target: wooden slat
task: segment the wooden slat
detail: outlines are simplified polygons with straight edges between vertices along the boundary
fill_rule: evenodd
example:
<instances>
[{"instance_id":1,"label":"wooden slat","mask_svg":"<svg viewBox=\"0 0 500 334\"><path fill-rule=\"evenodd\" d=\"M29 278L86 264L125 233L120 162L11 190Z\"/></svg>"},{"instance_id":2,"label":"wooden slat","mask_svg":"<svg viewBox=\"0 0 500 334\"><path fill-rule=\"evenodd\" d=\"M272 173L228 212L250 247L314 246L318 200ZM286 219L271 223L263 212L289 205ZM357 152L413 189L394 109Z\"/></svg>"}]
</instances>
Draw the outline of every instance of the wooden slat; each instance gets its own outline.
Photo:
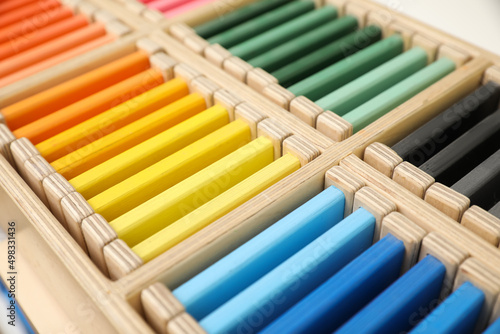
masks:
<instances>
[{"instance_id":1,"label":"wooden slat","mask_svg":"<svg viewBox=\"0 0 500 334\"><path fill-rule=\"evenodd\" d=\"M361 189L357 191L354 197L353 207L353 211L355 211L361 207L367 210L375 217L376 221L373 239L374 244L380 239L380 233L383 219L392 212L397 210L396 204L382 194L371 188L366 186Z\"/></svg>"},{"instance_id":2,"label":"wooden slat","mask_svg":"<svg viewBox=\"0 0 500 334\"><path fill-rule=\"evenodd\" d=\"M104 246L103 250L107 268L109 275L112 280L116 280L125 276L141 266L143 263L141 259L137 256L123 240L119 239L115 239L108 244Z\"/></svg>"},{"instance_id":3,"label":"wooden slat","mask_svg":"<svg viewBox=\"0 0 500 334\"><path fill-rule=\"evenodd\" d=\"M404 49L405 51L411 48L412 46L412 42L415 31L401 22L393 22L388 25L387 32L388 36L389 36L393 34L398 34L403 38L404 44Z\"/></svg>"},{"instance_id":4,"label":"wooden slat","mask_svg":"<svg viewBox=\"0 0 500 334\"><path fill-rule=\"evenodd\" d=\"M441 45L438 50L437 57L438 59L441 58L445 57L454 61L457 66L460 66L464 64L471 59L471 55L468 52L458 48L454 46L446 45Z\"/></svg>"},{"instance_id":5,"label":"wooden slat","mask_svg":"<svg viewBox=\"0 0 500 334\"><path fill-rule=\"evenodd\" d=\"M244 101L242 98L232 92L228 91L224 89L220 89L215 92L213 97L214 103L223 106L228 112L230 121L235 121L235 108Z\"/></svg>"},{"instance_id":6,"label":"wooden slat","mask_svg":"<svg viewBox=\"0 0 500 334\"><path fill-rule=\"evenodd\" d=\"M376 142L367 147L364 153L364 161L388 177L392 178L395 168L404 161L397 153L387 146L381 143Z\"/></svg>"},{"instance_id":7,"label":"wooden slat","mask_svg":"<svg viewBox=\"0 0 500 334\"><path fill-rule=\"evenodd\" d=\"M225 59L223 63L222 68L233 77L243 83L247 82L247 75L254 68L250 64L238 57L232 56L226 59Z\"/></svg>"},{"instance_id":8,"label":"wooden slat","mask_svg":"<svg viewBox=\"0 0 500 334\"><path fill-rule=\"evenodd\" d=\"M468 281L481 290L485 296L485 300L478 320L476 324L475 333L480 333L486 328L487 324L492 322L490 318L498 296L500 291L500 277L497 272L489 270L479 258L469 258L460 266L455 280L453 289L455 290L461 286L464 282Z\"/></svg>"},{"instance_id":9,"label":"wooden slat","mask_svg":"<svg viewBox=\"0 0 500 334\"><path fill-rule=\"evenodd\" d=\"M204 55L207 60L218 67L222 68L223 66L224 61L232 56L232 54L226 49L220 45L218 44L212 44L204 49Z\"/></svg>"},{"instance_id":10,"label":"wooden slat","mask_svg":"<svg viewBox=\"0 0 500 334\"><path fill-rule=\"evenodd\" d=\"M444 185L440 183L436 182L429 187L425 194L425 201L438 209L450 217L457 221L460 221L465 211L469 208L470 204L470 199L463 195Z\"/></svg>"},{"instance_id":11,"label":"wooden slat","mask_svg":"<svg viewBox=\"0 0 500 334\"><path fill-rule=\"evenodd\" d=\"M195 26L219 17L229 12L244 6L248 4L257 1L255 0L232 0L228 2L227 0L218 0L218 1L204 5L182 14L172 18L165 22L165 25L167 25L178 22L183 22L191 26Z\"/></svg>"},{"instance_id":12,"label":"wooden slat","mask_svg":"<svg viewBox=\"0 0 500 334\"><path fill-rule=\"evenodd\" d=\"M438 259L446 267L446 272L440 295L440 299L444 299L451 293L457 272L460 265L470 255L463 248L449 240L438 232L431 232L423 239L419 257L419 261L429 254Z\"/></svg>"},{"instance_id":13,"label":"wooden slat","mask_svg":"<svg viewBox=\"0 0 500 334\"><path fill-rule=\"evenodd\" d=\"M104 247L108 244L117 239L117 235L106 220L100 214L93 214L83 219L81 226L82 231L89 254L90 257L94 263L101 271L105 275L109 277L109 272L104 255Z\"/></svg>"},{"instance_id":14,"label":"wooden slat","mask_svg":"<svg viewBox=\"0 0 500 334\"><path fill-rule=\"evenodd\" d=\"M146 11L152 11L139 5L132 6L116 1L87 0L86 0L100 8L104 9L112 13L118 18L133 28L137 30L146 30L154 29L155 23L151 20L146 19ZM141 14L137 16L137 10Z\"/></svg>"},{"instance_id":15,"label":"wooden slat","mask_svg":"<svg viewBox=\"0 0 500 334\"><path fill-rule=\"evenodd\" d=\"M399 212L393 212L383 218L380 234L380 240L389 233L391 234L403 242L405 246L405 255L401 270L402 275L417 263L419 257L422 241L427 233L421 228Z\"/></svg>"},{"instance_id":16,"label":"wooden slat","mask_svg":"<svg viewBox=\"0 0 500 334\"><path fill-rule=\"evenodd\" d=\"M84 219L94 214L93 210L81 194L74 192L64 197L61 201L61 205L63 214L67 225L68 231L74 239L86 253L88 252L84 237L82 231L81 226Z\"/></svg>"},{"instance_id":17,"label":"wooden slat","mask_svg":"<svg viewBox=\"0 0 500 334\"><path fill-rule=\"evenodd\" d=\"M282 145L283 155L290 154L298 158L302 166L304 166L315 159L320 155L320 151L312 145L306 140L297 135L293 135L288 137L284 140Z\"/></svg>"},{"instance_id":18,"label":"wooden slat","mask_svg":"<svg viewBox=\"0 0 500 334\"><path fill-rule=\"evenodd\" d=\"M291 102L295 99L295 95L287 89L282 86L278 84L270 84L269 86L265 87L262 93L267 98L274 103L285 110L289 110Z\"/></svg>"},{"instance_id":19,"label":"wooden slat","mask_svg":"<svg viewBox=\"0 0 500 334\"><path fill-rule=\"evenodd\" d=\"M173 69L178 62L164 53L160 52L155 54L150 57L150 61L151 67L159 70L162 74L165 81L166 82L174 78L174 73Z\"/></svg>"},{"instance_id":20,"label":"wooden slat","mask_svg":"<svg viewBox=\"0 0 500 334\"><path fill-rule=\"evenodd\" d=\"M141 301L145 316L148 322L157 333L167 334L167 326L170 321L185 311L184 307L170 291L162 283L156 283L141 292Z\"/></svg>"},{"instance_id":21,"label":"wooden slat","mask_svg":"<svg viewBox=\"0 0 500 334\"><path fill-rule=\"evenodd\" d=\"M395 168L392 176L393 180L407 189L419 197L423 199L427 190L436 181L431 176L416 167L407 161L404 161Z\"/></svg>"},{"instance_id":22,"label":"wooden slat","mask_svg":"<svg viewBox=\"0 0 500 334\"><path fill-rule=\"evenodd\" d=\"M204 330L197 322L194 318L187 313L182 313L167 324L167 332L170 334L207 334Z\"/></svg>"},{"instance_id":23,"label":"wooden slat","mask_svg":"<svg viewBox=\"0 0 500 334\"><path fill-rule=\"evenodd\" d=\"M316 127L316 123L318 116L324 112L324 110L312 101L307 98L303 96L299 96L292 100L290 104L290 112L295 115L301 120L305 123L313 127Z\"/></svg>"},{"instance_id":24,"label":"wooden slat","mask_svg":"<svg viewBox=\"0 0 500 334\"><path fill-rule=\"evenodd\" d=\"M329 4L334 5L337 9L340 17L345 15L345 6L347 2L347 0L324 0L325 4Z\"/></svg>"},{"instance_id":25,"label":"wooden slat","mask_svg":"<svg viewBox=\"0 0 500 334\"><path fill-rule=\"evenodd\" d=\"M184 23L172 23L174 24L170 24L168 28L168 32L175 38L179 41L183 43L184 39L189 36L196 35L196 34L195 30Z\"/></svg>"},{"instance_id":26,"label":"wooden slat","mask_svg":"<svg viewBox=\"0 0 500 334\"><path fill-rule=\"evenodd\" d=\"M354 175L340 166L334 166L326 172L325 179L325 189L333 185L344 193L345 198L345 202L344 217L349 216L353 211L354 198L356 193L365 186L365 183Z\"/></svg>"},{"instance_id":27,"label":"wooden slat","mask_svg":"<svg viewBox=\"0 0 500 334\"><path fill-rule=\"evenodd\" d=\"M185 81L189 86L193 80L197 78L202 76L202 75L199 71L195 70L190 66L185 64L186 63L180 63L175 66L174 67L174 77L179 78L180 78Z\"/></svg>"},{"instance_id":28,"label":"wooden slat","mask_svg":"<svg viewBox=\"0 0 500 334\"><path fill-rule=\"evenodd\" d=\"M150 330L142 324L138 314L130 311L130 306L124 303L123 296L114 292L119 291L125 295L132 296L154 278L160 278L170 282L178 282L196 267L205 266L218 255L225 252L242 239L248 238L249 234L255 233L271 220L284 214L298 204L311 197L322 189L325 171L349 153L354 152L360 155L366 145L376 140L389 144L401 137L409 129L430 118L444 105L449 105L460 95L478 83L480 79L480 73L489 63L483 59L475 59L468 63L466 68L462 68L402 106L397 108L388 116L368 127L360 134L352 137L344 143L335 145L325 136L321 137L318 132L301 126L291 115L272 105L260 96L242 88L243 98L247 98L246 94L254 95L255 100L273 113L285 119L285 126L295 129L299 127L299 135L305 134L314 140L316 145L323 151L322 155L306 166L292 177L286 179L235 211L218 221L218 225L204 234L205 238L193 240L192 247L201 240L203 247L198 246L188 250L185 245L174 248L181 253L169 252L166 266L164 261L151 261L161 265L156 268L152 266L144 266L116 283L114 287L106 288L102 291L112 291L109 298L113 302L105 306L112 309L104 311L121 331L148 333ZM233 220L233 227L245 221L245 228L232 229L228 226L220 225L221 221L229 222L229 218ZM223 84L218 83L223 87L231 89L235 81L231 79ZM183 59L182 48L178 48L177 59ZM74 271L80 274L81 268L68 265ZM205 258L196 255L205 255L211 250L215 251ZM208 77L218 77L219 73L215 71ZM11 178L0 173L0 180ZM162 254L162 260L167 260L167 254ZM192 63L198 63L197 58L192 58ZM226 237L214 241L216 236ZM88 288L92 291L99 291L98 289ZM123 328L132 322L134 325ZM177 49L175 45L170 50ZM99 329L106 330L106 326ZM203 62L199 67L204 67Z\"/></svg>"},{"instance_id":29,"label":"wooden slat","mask_svg":"<svg viewBox=\"0 0 500 334\"><path fill-rule=\"evenodd\" d=\"M252 139L255 139L257 136L257 132L258 124L262 121L268 117L257 108L251 104L247 102L243 102L238 105L235 109L235 113L234 117L237 121L239 119L244 121L250 127Z\"/></svg>"},{"instance_id":30,"label":"wooden slat","mask_svg":"<svg viewBox=\"0 0 500 334\"><path fill-rule=\"evenodd\" d=\"M371 12L383 13L384 16L391 17L394 21L402 22L410 28L415 30L417 32L435 40L442 44L451 45L467 52L473 57L483 56L496 63L500 63L500 56L480 48L472 44L459 39L435 28L424 24L421 22L409 16L388 8L386 6L370 0L349 0L363 6Z\"/></svg>"},{"instance_id":31,"label":"wooden slat","mask_svg":"<svg viewBox=\"0 0 500 334\"><path fill-rule=\"evenodd\" d=\"M388 9L384 8L383 10L373 11L370 6L366 6L364 3L360 3L356 6L363 8L363 11L366 18L366 25L374 25L379 26L382 30L382 34L384 38L388 36L390 24L395 20L392 14ZM361 14L362 12L360 9L359 11Z\"/></svg>"},{"instance_id":32,"label":"wooden slat","mask_svg":"<svg viewBox=\"0 0 500 334\"><path fill-rule=\"evenodd\" d=\"M47 177L42 181L44 191L49 205L48 206L54 215L61 223L67 230L68 227L64 215L61 202L64 197L75 191L75 190L67 180L62 176L58 173L53 173Z\"/></svg>"},{"instance_id":33,"label":"wooden slat","mask_svg":"<svg viewBox=\"0 0 500 334\"><path fill-rule=\"evenodd\" d=\"M190 35L192 36L187 36L184 40L184 45L194 52L201 55L204 55L205 51L205 50L209 45L209 43L198 35Z\"/></svg>"},{"instance_id":34,"label":"wooden slat","mask_svg":"<svg viewBox=\"0 0 500 334\"><path fill-rule=\"evenodd\" d=\"M259 122L257 126L257 137L263 136L269 139L273 143L274 149L274 158L275 160L282 156L283 152L283 144L284 140L292 135L290 130L288 129L275 119L270 118L266 118Z\"/></svg>"},{"instance_id":35,"label":"wooden slat","mask_svg":"<svg viewBox=\"0 0 500 334\"><path fill-rule=\"evenodd\" d=\"M350 137L353 133L353 125L341 117L330 111L326 111L317 116L316 122L316 129L325 135L329 138L337 142L342 141Z\"/></svg>"},{"instance_id":36,"label":"wooden slat","mask_svg":"<svg viewBox=\"0 0 500 334\"><path fill-rule=\"evenodd\" d=\"M16 140L16 138L13 133L9 130L7 126L1 122L0 123L0 154L4 156L4 157L10 164L14 166L15 162L14 162L10 147L11 143ZM2 117L1 114L0 112L0 117Z\"/></svg>"},{"instance_id":37,"label":"wooden slat","mask_svg":"<svg viewBox=\"0 0 500 334\"><path fill-rule=\"evenodd\" d=\"M419 33L416 33L412 38L412 47L420 47L426 51L428 56L428 62L429 64L435 61L440 44L439 42Z\"/></svg>"},{"instance_id":38,"label":"wooden slat","mask_svg":"<svg viewBox=\"0 0 500 334\"><path fill-rule=\"evenodd\" d=\"M354 16L358 19L358 23L360 27L363 27L367 25L367 21L368 11L366 7L357 3L353 2L348 2L345 6L345 14Z\"/></svg>"},{"instance_id":39,"label":"wooden slat","mask_svg":"<svg viewBox=\"0 0 500 334\"><path fill-rule=\"evenodd\" d=\"M10 146L10 150L12 155L12 159L19 173L24 179L26 178L25 163L27 161L31 158L40 154L33 144L26 138L21 138L12 142Z\"/></svg>"},{"instance_id":40,"label":"wooden slat","mask_svg":"<svg viewBox=\"0 0 500 334\"><path fill-rule=\"evenodd\" d=\"M247 73L247 79L246 81L249 86L259 92L262 93L266 87L272 84L278 84L278 80L273 76L266 71L260 68L254 68Z\"/></svg>"},{"instance_id":41,"label":"wooden slat","mask_svg":"<svg viewBox=\"0 0 500 334\"><path fill-rule=\"evenodd\" d=\"M37 156L32 157L25 162L24 167L25 174L24 177L25 180L34 192L42 201L45 205L49 206L48 198L44 189L43 184L44 179L50 175L56 172L54 168L41 156L37 154Z\"/></svg>"},{"instance_id":42,"label":"wooden slat","mask_svg":"<svg viewBox=\"0 0 500 334\"><path fill-rule=\"evenodd\" d=\"M217 85L210 80L204 77L198 77L191 82L189 86L191 92L195 93L199 93L206 101L207 107L210 107L214 105L214 95L216 91L220 89Z\"/></svg>"},{"instance_id":43,"label":"wooden slat","mask_svg":"<svg viewBox=\"0 0 500 334\"><path fill-rule=\"evenodd\" d=\"M465 227L481 237L486 241L497 247L499 246L500 242L500 219L487 212L487 211L475 205L467 210L464 214L461 220L461 225Z\"/></svg>"}]
</instances>

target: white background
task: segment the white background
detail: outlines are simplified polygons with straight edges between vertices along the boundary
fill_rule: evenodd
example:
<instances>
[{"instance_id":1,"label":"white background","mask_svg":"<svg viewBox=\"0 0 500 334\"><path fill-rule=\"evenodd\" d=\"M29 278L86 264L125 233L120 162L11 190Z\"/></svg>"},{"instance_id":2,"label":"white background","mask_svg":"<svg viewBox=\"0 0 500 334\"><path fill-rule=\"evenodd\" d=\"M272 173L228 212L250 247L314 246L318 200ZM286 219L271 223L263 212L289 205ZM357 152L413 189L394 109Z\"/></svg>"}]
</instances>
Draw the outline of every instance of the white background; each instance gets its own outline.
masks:
<instances>
[{"instance_id":1,"label":"white background","mask_svg":"<svg viewBox=\"0 0 500 334\"><path fill-rule=\"evenodd\" d=\"M427 24L435 27L470 43L500 55L500 0L390 0L374 0L390 8L403 13Z\"/></svg>"}]
</instances>

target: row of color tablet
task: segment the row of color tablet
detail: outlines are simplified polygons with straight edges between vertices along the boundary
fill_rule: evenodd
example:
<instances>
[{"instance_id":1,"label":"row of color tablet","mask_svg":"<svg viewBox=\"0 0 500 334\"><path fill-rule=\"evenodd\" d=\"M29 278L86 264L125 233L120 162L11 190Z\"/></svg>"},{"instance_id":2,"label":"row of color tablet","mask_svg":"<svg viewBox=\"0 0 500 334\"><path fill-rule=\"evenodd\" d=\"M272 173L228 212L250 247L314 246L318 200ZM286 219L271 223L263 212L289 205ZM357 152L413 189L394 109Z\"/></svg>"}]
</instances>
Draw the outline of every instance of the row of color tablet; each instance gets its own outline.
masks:
<instances>
[{"instance_id":1,"label":"row of color tablet","mask_svg":"<svg viewBox=\"0 0 500 334\"><path fill-rule=\"evenodd\" d=\"M396 144L392 148L401 158L424 172L435 180L447 186L470 199L471 205L477 205L487 210L495 216L500 218L500 159L500 113L498 109L500 98L500 87L491 81L437 116Z\"/></svg>"},{"instance_id":2,"label":"row of color tablet","mask_svg":"<svg viewBox=\"0 0 500 334\"><path fill-rule=\"evenodd\" d=\"M72 9L62 5L58 0L42 0L26 1L8 0L2 2L0 10L0 88L82 54L117 39L116 30L109 30L109 23L92 22L92 18L82 14L74 14Z\"/></svg>"},{"instance_id":3,"label":"row of color tablet","mask_svg":"<svg viewBox=\"0 0 500 334\"><path fill-rule=\"evenodd\" d=\"M422 256L420 261L400 277L405 251L405 243L389 233L372 245L375 231L375 217L362 207L344 218L345 197L341 191L331 186L300 207L177 288L172 292L207 333L372 333L471 333L476 327L485 299L485 294L470 282L459 284L454 292L440 303L446 268L442 262L432 255ZM488 330L498 327L498 320Z\"/></svg>"},{"instance_id":4,"label":"row of color tablet","mask_svg":"<svg viewBox=\"0 0 500 334\"><path fill-rule=\"evenodd\" d=\"M348 83L333 87L332 92L318 99L316 103L326 110L331 110L352 124L355 133L387 113L450 73L455 69L455 64L447 58L442 58L425 67L427 56L424 50L416 47L397 56L378 66ZM363 52L382 45L377 43L372 46L352 56L345 59L346 64L339 63L331 67L330 71L323 71L305 80L299 87L305 87L312 83L331 82L327 76L340 72L340 68L347 69L346 63L357 64L358 59L362 58ZM395 35L378 43L388 42L392 38L401 38ZM358 67L352 71L359 71ZM336 110L337 106L340 110Z\"/></svg>"},{"instance_id":5,"label":"row of color tablet","mask_svg":"<svg viewBox=\"0 0 500 334\"><path fill-rule=\"evenodd\" d=\"M192 93L184 80L176 77L165 82L161 70L151 66L148 54L139 50L12 105L1 110L7 124L18 138L27 138L34 144L39 154L87 200L94 212L104 216L119 238L123 240L146 262L198 231L301 167L299 158L291 154L275 157L275 149L272 141L264 137L253 138L250 126L240 119L231 122L232 117L223 105L209 106L201 93Z\"/></svg>"},{"instance_id":6,"label":"row of color tablet","mask_svg":"<svg viewBox=\"0 0 500 334\"><path fill-rule=\"evenodd\" d=\"M316 9L314 2L305 0L289 1L260 1L238 9L222 17L196 27L195 31L212 44L220 44L233 55L246 61L253 67L263 69L274 77L280 85L298 97L303 96L316 103L316 107L332 112L342 117L351 124L354 133L360 130L453 71L456 64L447 58L442 58L427 66L429 55L422 49L417 47L404 52L403 38L397 34L381 40L382 32L378 26L368 26L358 30L357 18L348 15L337 19L337 9L329 4ZM312 125L321 130L321 119L307 120ZM298 115L303 119L310 116Z\"/></svg>"},{"instance_id":7,"label":"row of color tablet","mask_svg":"<svg viewBox=\"0 0 500 334\"><path fill-rule=\"evenodd\" d=\"M216 0L139 0L143 3L146 4L149 8L157 10L163 13L167 18L171 18L188 12L197 8L211 3Z\"/></svg>"}]
</instances>

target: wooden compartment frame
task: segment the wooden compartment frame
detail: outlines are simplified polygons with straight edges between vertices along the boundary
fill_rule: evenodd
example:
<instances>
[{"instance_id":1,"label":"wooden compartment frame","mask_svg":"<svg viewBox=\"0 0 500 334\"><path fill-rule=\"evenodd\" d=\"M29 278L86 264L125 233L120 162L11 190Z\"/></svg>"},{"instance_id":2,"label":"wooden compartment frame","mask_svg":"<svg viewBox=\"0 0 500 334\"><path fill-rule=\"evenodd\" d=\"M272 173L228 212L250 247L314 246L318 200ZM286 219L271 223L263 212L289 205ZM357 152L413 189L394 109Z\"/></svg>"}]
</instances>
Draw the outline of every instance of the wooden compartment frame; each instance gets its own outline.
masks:
<instances>
[{"instance_id":1,"label":"wooden compartment frame","mask_svg":"<svg viewBox=\"0 0 500 334\"><path fill-rule=\"evenodd\" d=\"M324 110L312 101L303 96L296 97L290 92L278 84L276 79L260 68L255 68L244 61L231 55L228 51L218 44L211 45L195 33L188 25L194 25L206 21L201 15L199 20L165 20L165 28L180 41L194 52L203 55L213 63L224 69L275 103L294 114L305 123L315 128L334 141L342 141L352 135L352 125L341 117L329 111ZM405 45L405 50L418 45L428 52L429 62L445 56L453 60L459 68L476 57L484 57L496 64L500 64L499 57L434 29L427 27L404 15L385 8L368 0L325 0L317 2L318 7L329 3L337 6L340 15L352 15L358 18L360 25L375 24L382 27L383 39L397 32L402 35Z\"/></svg>"},{"instance_id":2,"label":"wooden compartment frame","mask_svg":"<svg viewBox=\"0 0 500 334\"><path fill-rule=\"evenodd\" d=\"M0 155L0 200L1 216L0 227L6 232L8 222L16 222L16 240L17 250L16 255L17 289L17 300L23 308L32 324L41 332L52 332L63 331L69 328L77 328L88 332L105 331L109 333L153 333L137 312L131 309L120 292L121 288L119 284L110 281L103 276L81 249L4 158ZM10 271L6 260L0 266L0 275L4 282ZM0 254L7 259L7 241L1 241Z\"/></svg>"}]
</instances>

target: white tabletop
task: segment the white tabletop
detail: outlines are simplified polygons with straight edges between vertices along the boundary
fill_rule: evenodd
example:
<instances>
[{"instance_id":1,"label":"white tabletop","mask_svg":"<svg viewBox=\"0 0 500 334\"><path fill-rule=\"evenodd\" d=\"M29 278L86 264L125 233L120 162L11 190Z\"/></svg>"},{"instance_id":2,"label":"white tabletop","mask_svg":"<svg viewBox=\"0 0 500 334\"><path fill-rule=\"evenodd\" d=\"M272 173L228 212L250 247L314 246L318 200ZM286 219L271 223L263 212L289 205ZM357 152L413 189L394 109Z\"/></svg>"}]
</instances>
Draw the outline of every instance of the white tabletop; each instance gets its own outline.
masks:
<instances>
[{"instance_id":1,"label":"white tabletop","mask_svg":"<svg viewBox=\"0 0 500 334\"><path fill-rule=\"evenodd\" d=\"M374 0L390 8L403 13L407 15L468 42L476 45L484 49L500 55L500 0L481 0L477 1L469 0Z\"/></svg>"}]
</instances>

